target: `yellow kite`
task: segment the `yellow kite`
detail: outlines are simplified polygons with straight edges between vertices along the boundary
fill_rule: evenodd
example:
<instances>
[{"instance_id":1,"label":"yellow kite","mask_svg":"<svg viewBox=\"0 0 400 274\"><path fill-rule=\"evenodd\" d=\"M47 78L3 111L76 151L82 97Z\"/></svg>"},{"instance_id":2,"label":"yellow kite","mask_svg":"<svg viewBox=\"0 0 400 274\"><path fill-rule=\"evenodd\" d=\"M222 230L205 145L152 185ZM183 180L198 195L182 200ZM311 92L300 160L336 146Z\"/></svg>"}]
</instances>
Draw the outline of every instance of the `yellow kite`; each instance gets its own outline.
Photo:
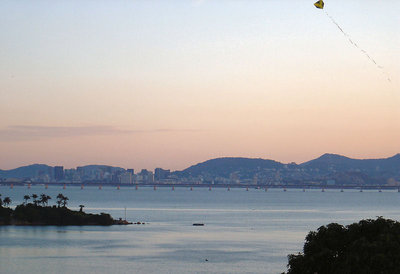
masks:
<instances>
[{"instance_id":1,"label":"yellow kite","mask_svg":"<svg viewBox=\"0 0 400 274\"><path fill-rule=\"evenodd\" d=\"M323 0L321 0L317 1L315 4L314 2L315 7L320 8L318 9L323 9L324 8L324 4Z\"/></svg>"}]
</instances>

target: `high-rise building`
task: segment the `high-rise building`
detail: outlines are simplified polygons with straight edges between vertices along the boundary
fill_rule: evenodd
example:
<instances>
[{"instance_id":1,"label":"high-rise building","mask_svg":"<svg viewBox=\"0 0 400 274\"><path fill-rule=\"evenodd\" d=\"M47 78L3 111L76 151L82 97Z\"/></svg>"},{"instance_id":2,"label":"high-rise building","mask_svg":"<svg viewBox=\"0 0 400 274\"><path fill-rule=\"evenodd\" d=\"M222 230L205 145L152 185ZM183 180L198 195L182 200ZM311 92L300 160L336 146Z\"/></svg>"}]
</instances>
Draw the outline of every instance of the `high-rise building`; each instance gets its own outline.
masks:
<instances>
[{"instance_id":1,"label":"high-rise building","mask_svg":"<svg viewBox=\"0 0 400 274\"><path fill-rule=\"evenodd\" d=\"M83 167L77 167L77 171L81 178L83 178L85 174L85 171Z\"/></svg>"},{"instance_id":2,"label":"high-rise building","mask_svg":"<svg viewBox=\"0 0 400 274\"><path fill-rule=\"evenodd\" d=\"M141 183L152 183L154 181L154 177L153 172L149 171L145 169L142 169L140 173L137 174L137 181Z\"/></svg>"},{"instance_id":3,"label":"high-rise building","mask_svg":"<svg viewBox=\"0 0 400 274\"><path fill-rule=\"evenodd\" d=\"M54 179L57 181L63 180L64 178L64 170L63 166L55 166L54 169Z\"/></svg>"},{"instance_id":4,"label":"high-rise building","mask_svg":"<svg viewBox=\"0 0 400 274\"><path fill-rule=\"evenodd\" d=\"M157 181L163 180L168 178L170 174L170 170L165 170L161 168L156 168L154 174L154 179Z\"/></svg>"},{"instance_id":5,"label":"high-rise building","mask_svg":"<svg viewBox=\"0 0 400 274\"><path fill-rule=\"evenodd\" d=\"M111 183L120 183L121 181L121 176L122 172L121 170L117 170L113 172L111 181L113 182Z\"/></svg>"},{"instance_id":6,"label":"high-rise building","mask_svg":"<svg viewBox=\"0 0 400 274\"><path fill-rule=\"evenodd\" d=\"M120 180L121 184L132 184L133 182L133 177L131 173L129 172L125 172L120 175Z\"/></svg>"}]
</instances>

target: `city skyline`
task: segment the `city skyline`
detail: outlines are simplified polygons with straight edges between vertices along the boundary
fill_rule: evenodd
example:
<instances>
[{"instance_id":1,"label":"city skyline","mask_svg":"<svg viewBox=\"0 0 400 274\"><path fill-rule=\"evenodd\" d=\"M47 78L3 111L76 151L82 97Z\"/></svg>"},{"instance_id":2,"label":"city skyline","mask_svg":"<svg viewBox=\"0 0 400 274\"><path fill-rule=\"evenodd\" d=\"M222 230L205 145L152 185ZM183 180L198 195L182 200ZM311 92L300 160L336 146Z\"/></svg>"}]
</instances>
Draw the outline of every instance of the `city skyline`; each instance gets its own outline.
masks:
<instances>
[{"instance_id":1,"label":"city skyline","mask_svg":"<svg viewBox=\"0 0 400 274\"><path fill-rule=\"evenodd\" d=\"M325 154L317 158L301 164L292 163L286 164L272 160L264 159L238 158L222 158L212 159L197 164L180 171L173 171L157 167L154 171L144 169L140 171L133 169L126 169L119 167L92 165L78 167L70 169L66 169L62 166L34 165L22 167L7 171L0 170L0 183L13 184L36 184L47 183L82 184L121 184L125 185L140 184L185 185L191 184L196 185L202 184L211 185L278 185L286 184L299 187L307 185L334 186L351 185L355 186L359 185L394 187L400 187L399 175L400 153L391 157L382 159L352 159L344 156L332 154Z\"/></svg>"},{"instance_id":2,"label":"city skyline","mask_svg":"<svg viewBox=\"0 0 400 274\"><path fill-rule=\"evenodd\" d=\"M150 169L157 167L178 170L208 159L220 157L249 157L301 163L329 152L360 159L390 157L400 152L400 66L398 19L399 1L390 0L384 5L375 1L326 1L324 11L315 9L312 1L187 1L98 1L36 1L2 1L0 5L0 59L0 169L9 169L34 163L45 163L70 168L91 163ZM335 18L347 33L384 68L384 73L349 43L327 17L325 11ZM385 73L390 74L390 83Z\"/></svg>"}]
</instances>

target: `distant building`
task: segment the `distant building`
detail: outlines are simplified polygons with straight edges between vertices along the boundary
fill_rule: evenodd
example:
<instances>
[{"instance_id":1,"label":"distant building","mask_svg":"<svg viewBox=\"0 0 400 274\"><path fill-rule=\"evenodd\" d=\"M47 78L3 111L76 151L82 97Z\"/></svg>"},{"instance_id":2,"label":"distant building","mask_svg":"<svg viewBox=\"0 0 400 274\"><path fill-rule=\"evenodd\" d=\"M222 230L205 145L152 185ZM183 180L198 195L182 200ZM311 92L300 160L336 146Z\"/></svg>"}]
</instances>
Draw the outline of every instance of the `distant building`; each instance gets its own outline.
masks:
<instances>
[{"instance_id":1,"label":"distant building","mask_svg":"<svg viewBox=\"0 0 400 274\"><path fill-rule=\"evenodd\" d=\"M230 176L229 180L231 184L238 184L240 183L239 172L234 172L230 174Z\"/></svg>"},{"instance_id":2,"label":"distant building","mask_svg":"<svg viewBox=\"0 0 400 274\"><path fill-rule=\"evenodd\" d=\"M112 175L112 183L121 183L121 176L122 172L118 170L119 171L115 171Z\"/></svg>"},{"instance_id":3,"label":"distant building","mask_svg":"<svg viewBox=\"0 0 400 274\"><path fill-rule=\"evenodd\" d=\"M133 177L131 173L129 172L125 172L120 175L120 180L121 184L132 184L133 182Z\"/></svg>"},{"instance_id":4,"label":"distant building","mask_svg":"<svg viewBox=\"0 0 400 274\"><path fill-rule=\"evenodd\" d=\"M56 181L60 181L64 179L64 167L62 166L55 166L54 169L54 178Z\"/></svg>"},{"instance_id":5,"label":"distant building","mask_svg":"<svg viewBox=\"0 0 400 274\"><path fill-rule=\"evenodd\" d=\"M127 169L127 172L131 174L133 177L134 173L134 169Z\"/></svg>"},{"instance_id":6,"label":"distant building","mask_svg":"<svg viewBox=\"0 0 400 274\"><path fill-rule=\"evenodd\" d=\"M64 181L67 182L76 183L80 183L82 182L80 172L79 173L77 169L73 169L74 168L70 169L64 169Z\"/></svg>"},{"instance_id":7,"label":"distant building","mask_svg":"<svg viewBox=\"0 0 400 274\"><path fill-rule=\"evenodd\" d=\"M147 178L147 183L153 183L154 181L154 176L153 172L149 171Z\"/></svg>"},{"instance_id":8,"label":"distant building","mask_svg":"<svg viewBox=\"0 0 400 274\"><path fill-rule=\"evenodd\" d=\"M260 182L260 181L257 174L256 173L253 177L253 182L251 182L255 185L259 184Z\"/></svg>"},{"instance_id":9,"label":"distant building","mask_svg":"<svg viewBox=\"0 0 400 274\"><path fill-rule=\"evenodd\" d=\"M153 172L149 171L145 169L142 169L140 173L137 174L137 181L141 183L150 183L154 182L154 177Z\"/></svg>"},{"instance_id":10,"label":"distant building","mask_svg":"<svg viewBox=\"0 0 400 274\"><path fill-rule=\"evenodd\" d=\"M154 180L157 181L168 179L168 178L170 174L170 170L165 170L161 168L156 168L154 174Z\"/></svg>"},{"instance_id":11,"label":"distant building","mask_svg":"<svg viewBox=\"0 0 400 274\"><path fill-rule=\"evenodd\" d=\"M85 172L83 167L77 167L77 170L76 168L78 175L79 173L80 178L83 178L85 176Z\"/></svg>"},{"instance_id":12,"label":"distant building","mask_svg":"<svg viewBox=\"0 0 400 274\"><path fill-rule=\"evenodd\" d=\"M49 183L51 180L50 176L48 174L44 174L36 178L35 182L36 180L36 182Z\"/></svg>"}]
</instances>

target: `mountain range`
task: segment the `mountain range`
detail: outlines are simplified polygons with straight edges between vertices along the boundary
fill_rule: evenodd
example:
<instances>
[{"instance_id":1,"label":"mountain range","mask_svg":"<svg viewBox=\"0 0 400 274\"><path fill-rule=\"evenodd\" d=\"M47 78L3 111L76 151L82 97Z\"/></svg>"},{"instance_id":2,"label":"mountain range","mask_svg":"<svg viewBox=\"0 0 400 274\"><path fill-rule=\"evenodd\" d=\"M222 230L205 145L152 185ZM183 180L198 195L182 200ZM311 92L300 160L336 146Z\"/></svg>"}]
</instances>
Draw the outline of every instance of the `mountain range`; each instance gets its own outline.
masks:
<instances>
[{"instance_id":1,"label":"mountain range","mask_svg":"<svg viewBox=\"0 0 400 274\"><path fill-rule=\"evenodd\" d=\"M228 157L212 159L189 167L181 171L176 171L171 173L172 177L182 180L190 178L199 178L205 181L217 181L238 180L243 181L256 180L260 183L272 183L276 182L285 183L308 182L323 182L332 181L342 184L384 184L396 182L400 182L400 154L397 154L392 157L380 159L354 159L335 154L325 154L315 159L299 164L294 163L286 164L272 160L235 157ZM37 176L42 173L51 174L53 167L41 164L35 164L10 170L0 170L0 178L29 178ZM87 171L100 168L111 172L115 170L123 171L123 168L107 166L91 165L82 167Z\"/></svg>"},{"instance_id":2,"label":"mountain range","mask_svg":"<svg viewBox=\"0 0 400 274\"><path fill-rule=\"evenodd\" d=\"M393 181L400 182L400 153L388 158L380 159L354 159L335 154L324 154L318 158L299 164L294 163L286 164L271 160L242 158L219 158L206 161L192 166L181 171L173 172L177 177L184 178L190 177L194 178L198 177L213 180L218 177L225 178L232 178L232 176L240 180L253 180L256 178L258 182L265 183L282 182L286 183L311 181L322 182L332 181L342 184L385 184Z\"/></svg>"}]
</instances>

